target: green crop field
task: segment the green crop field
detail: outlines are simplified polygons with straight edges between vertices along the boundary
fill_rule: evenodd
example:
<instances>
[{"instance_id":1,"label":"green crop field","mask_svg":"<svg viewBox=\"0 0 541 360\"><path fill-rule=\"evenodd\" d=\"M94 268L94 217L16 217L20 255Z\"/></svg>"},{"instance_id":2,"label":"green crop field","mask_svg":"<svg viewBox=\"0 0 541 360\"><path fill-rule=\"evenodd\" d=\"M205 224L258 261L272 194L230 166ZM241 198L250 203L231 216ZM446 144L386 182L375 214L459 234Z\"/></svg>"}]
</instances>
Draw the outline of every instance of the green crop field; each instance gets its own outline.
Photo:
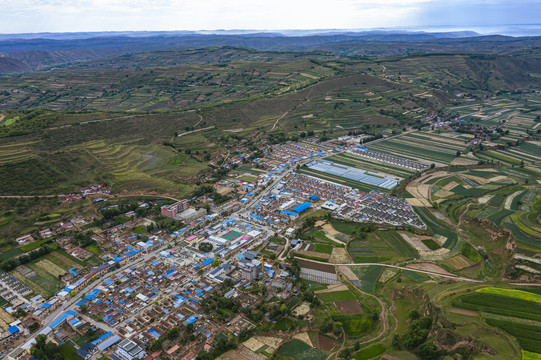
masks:
<instances>
[{"instance_id":1,"label":"green crop field","mask_svg":"<svg viewBox=\"0 0 541 360\"><path fill-rule=\"evenodd\" d=\"M357 360L367 360L372 359L384 353L386 349L382 344L376 344L378 345L374 345L362 350L354 355L354 359Z\"/></svg>"},{"instance_id":2,"label":"green crop field","mask_svg":"<svg viewBox=\"0 0 541 360\"><path fill-rule=\"evenodd\" d=\"M286 343L280 348L279 353L284 356L290 357L297 360L326 360L327 355L321 351L313 348L308 345L300 340L295 339Z\"/></svg>"},{"instance_id":3,"label":"green crop field","mask_svg":"<svg viewBox=\"0 0 541 360\"><path fill-rule=\"evenodd\" d=\"M404 239L400 234L395 231L389 230L385 231L381 231L377 233L377 235L391 245L400 256L407 258L418 258L419 256L417 250L412 247Z\"/></svg>"},{"instance_id":4,"label":"green crop field","mask_svg":"<svg viewBox=\"0 0 541 360\"><path fill-rule=\"evenodd\" d=\"M353 294L349 291L348 290L344 290L344 291L331 292L319 293L316 295L324 302L336 302L341 301L354 300L355 298Z\"/></svg>"},{"instance_id":5,"label":"green crop field","mask_svg":"<svg viewBox=\"0 0 541 360\"><path fill-rule=\"evenodd\" d=\"M364 291L373 294L375 293L375 287L379 277L380 277L383 267L378 265L371 266L351 266L350 268L357 277L361 284L360 288Z\"/></svg>"},{"instance_id":6,"label":"green crop field","mask_svg":"<svg viewBox=\"0 0 541 360\"><path fill-rule=\"evenodd\" d=\"M461 254L463 255L474 262L480 262L482 259L481 255L478 252L473 246L468 243L464 243L464 244L461 250Z\"/></svg>"},{"instance_id":7,"label":"green crop field","mask_svg":"<svg viewBox=\"0 0 541 360\"><path fill-rule=\"evenodd\" d=\"M447 239L442 247L449 249L453 249L456 245L458 241L458 237L455 231L451 229L445 224L438 220L425 208L415 207L414 209L421 219L435 234L440 235Z\"/></svg>"},{"instance_id":8,"label":"green crop field","mask_svg":"<svg viewBox=\"0 0 541 360\"><path fill-rule=\"evenodd\" d=\"M530 237L521 232L520 230L515 224L511 223L505 223L504 226L510 230L515 238L519 241L520 241L537 246L541 246L541 241Z\"/></svg>"},{"instance_id":9,"label":"green crop field","mask_svg":"<svg viewBox=\"0 0 541 360\"><path fill-rule=\"evenodd\" d=\"M316 243L313 251L323 253L330 254L332 253L333 245L321 244L318 243L317 245Z\"/></svg>"},{"instance_id":10,"label":"green crop field","mask_svg":"<svg viewBox=\"0 0 541 360\"><path fill-rule=\"evenodd\" d=\"M373 322L367 314L356 314L352 315L333 315L332 318L333 320L341 323L345 333L347 337L358 337L369 332L374 324Z\"/></svg>"},{"instance_id":11,"label":"green crop field","mask_svg":"<svg viewBox=\"0 0 541 360\"><path fill-rule=\"evenodd\" d=\"M56 277L43 269L39 267L34 264L29 264L27 266L37 275L33 276L30 276L29 279L40 287L44 289L50 296L52 295L63 287L63 283Z\"/></svg>"},{"instance_id":12,"label":"green crop field","mask_svg":"<svg viewBox=\"0 0 541 360\"><path fill-rule=\"evenodd\" d=\"M494 319L487 319L486 322L490 325L500 328L512 335L516 337L520 345L523 349L527 351L541 354L541 341L539 335L541 332L541 326L530 325L526 324L518 323L511 321L500 320Z\"/></svg>"},{"instance_id":13,"label":"green crop field","mask_svg":"<svg viewBox=\"0 0 541 360\"><path fill-rule=\"evenodd\" d=\"M449 138L442 138L432 132L423 132L410 133L374 144L369 146L370 149L413 159L414 160L419 159L438 162L446 164L451 162L456 156L456 151L464 151L467 147L462 143L456 142Z\"/></svg>"},{"instance_id":14,"label":"green crop field","mask_svg":"<svg viewBox=\"0 0 541 360\"><path fill-rule=\"evenodd\" d=\"M429 276L425 274L407 270L402 273L405 277L406 277L416 282L421 283L430 280L430 278Z\"/></svg>"},{"instance_id":15,"label":"green crop field","mask_svg":"<svg viewBox=\"0 0 541 360\"><path fill-rule=\"evenodd\" d=\"M428 240L422 240L422 243L426 245L430 250L436 250L440 248L440 245L435 242L435 241L431 239L426 239Z\"/></svg>"},{"instance_id":16,"label":"green crop field","mask_svg":"<svg viewBox=\"0 0 541 360\"><path fill-rule=\"evenodd\" d=\"M453 305L457 307L493 314L532 320L539 321L541 320L541 306L537 303L521 299L498 295L483 293L476 293L463 296L453 302Z\"/></svg>"}]
</instances>

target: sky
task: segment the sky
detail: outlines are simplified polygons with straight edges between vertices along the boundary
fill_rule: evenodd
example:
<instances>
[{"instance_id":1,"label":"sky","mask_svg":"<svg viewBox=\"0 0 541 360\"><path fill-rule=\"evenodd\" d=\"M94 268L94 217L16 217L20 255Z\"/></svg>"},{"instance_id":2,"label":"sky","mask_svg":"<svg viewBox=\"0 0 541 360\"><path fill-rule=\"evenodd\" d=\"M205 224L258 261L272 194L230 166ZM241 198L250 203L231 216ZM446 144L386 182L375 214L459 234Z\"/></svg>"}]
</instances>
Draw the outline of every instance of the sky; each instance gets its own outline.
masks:
<instances>
[{"instance_id":1,"label":"sky","mask_svg":"<svg viewBox=\"0 0 541 360\"><path fill-rule=\"evenodd\" d=\"M449 26L462 29L498 29L509 25L540 24L541 1L537 0L324 0L133 0L0 0L0 33L70 32L91 31L137 31L243 29L267 30L302 29L345 29L416 28Z\"/></svg>"}]
</instances>

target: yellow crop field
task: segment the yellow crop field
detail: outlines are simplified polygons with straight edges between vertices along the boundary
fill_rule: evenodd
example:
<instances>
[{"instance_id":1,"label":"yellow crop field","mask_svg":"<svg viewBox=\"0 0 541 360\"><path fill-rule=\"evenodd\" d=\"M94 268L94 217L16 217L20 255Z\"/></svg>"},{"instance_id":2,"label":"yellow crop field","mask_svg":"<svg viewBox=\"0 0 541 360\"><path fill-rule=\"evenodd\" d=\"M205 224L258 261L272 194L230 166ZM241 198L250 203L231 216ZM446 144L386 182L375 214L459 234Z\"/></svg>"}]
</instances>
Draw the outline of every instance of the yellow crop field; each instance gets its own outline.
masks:
<instances>
[{"instance_id":1,"label":"yellow crop field","mask_svg":"<svg viewBox=\"0 0 541 360\"><path fill-rule=\"evenodd\" d=\"M522 360L541 360L541 354L531 352L523 350L522 351Z\"/></svg>"},{"instance_id":2,"label":"yellow crop field","mask_svg":"<svg viewBox=\"0 0 541 360\"><path fill-rule=\"evenodd\" d=\"M541 295L528 292L520 290L506 289L490 287L485 288L481 288L476 291L480 293L485 293L497 295L510 297L525 300L534 302L541 303Z\"/></svg>"}]
</instances>

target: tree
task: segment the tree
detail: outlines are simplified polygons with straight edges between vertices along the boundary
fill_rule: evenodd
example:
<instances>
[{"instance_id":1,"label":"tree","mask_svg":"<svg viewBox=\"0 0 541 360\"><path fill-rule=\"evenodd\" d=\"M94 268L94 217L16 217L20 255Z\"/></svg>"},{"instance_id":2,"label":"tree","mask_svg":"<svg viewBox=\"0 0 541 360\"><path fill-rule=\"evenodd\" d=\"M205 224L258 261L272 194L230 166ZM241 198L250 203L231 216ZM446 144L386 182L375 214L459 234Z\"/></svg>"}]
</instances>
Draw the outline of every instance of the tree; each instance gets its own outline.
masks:
<instances>
[{"instance_id":1,"label":"tree","mask_svg":"<svg viewBox=\"0 0 541 360\"><path fill-rule=\"evenodd\" d=\"M215 359L215 356L211 353L205 352L207 351L201 351L197 356L196 360L211 360Z\"/></svg>"},{"instance_id":2,"label":"tree","mask_svg":"<svg viewBox=\"0 0 541 360\"><path fill-rule=\"evenodd\" d=\"M417 350L417 353L422 360L430 360L438 358L437 354L437 350L435 346L432 342L428 341L420 345Z\"/></svg>"},{"instance_id":3,"label":"tree","mask_svg":"<svg viewBox=\"0 0 541 360\"><path fill-rule=\"evenodd\" d=\"M420 316L420 314L418 310L417 309L413 309L408 312L408 317L413 320L415 320L419 318Z\"/></svg>"},{"instance_id":4,"label":"tree","mask_svg":"<svg viewBox=\"0 0 541 360\"><path fill-rule=\"evenodd\" d=\"M58 350L58 346L53 343L47 343L47 335L39 335L35 337L36 342L31 350L31 354L36 358L40 360L64 360L63 356Z\"/></svg>"},{"instance_id":5,"label":"tree","mask_svg":"<svg viewBox=\"0 0 541 360\"><path fill-rule=\"evenodd\" d=\"M456 152L456 157L460 157L461 156L461 152L459 151Z\"/></svg>"},{"instance_id":6,"label":"tree","mask_svg":"<svg viewBox=\"0 0 541 360\"><path fill-rule=\"evenodd\" d=\"M207 242L201 242L200 244L199 242L198 249L201 251L207 253L211 252L213 250L213 246L211 243Z\"/></svg>"},{"instance_id":7,"label":"tree","mask_svg":"<svg viewBox=\"0 0 541 360\"><path fill-rule=\"evenodd\" d=\"M391 343L393 347L400 350L401 349L400 340L400 336L398 334L394 334L392 338L392 342Z\"/></svg>"},{"instance_id":8,"label":"tree","mask_svg":"<svg viewBox=\"0 0 541 360\"><path fill-rule=\"evenodd\" d=\"M346 348L339 353L339 357L343 359L349 359L351 356L351 349L347 348Z\"/></svg>"},{"instance_id":9,"label":"tree","mask_svg":"<svg viewBox=\"0 0 541 360\"><path fill-rule=\"evenodd\" d=\"M80 310L82 314L86 314L87 312L87 305L81 305L80 308Z\"/></svg>"},{"instance_id":10,"label":"tree","mask_svg":"<svg viewBox=\"0 0 541 360\"><path fill-rule=\"evenodd\" d=\"M36 331L40 328L40 324L36 321L32 323L29 327L29 329L32 333Z\"/></svg>"},{"instance_id":11,"label":"tree","mask_svg":"<svg viewBox=\"0 0 541 360\"><path fill-rule=\"evenodd\" d=\"M329 321L327 321L323 323L320 328L321 333L323 333L323 334L331 332L333 329L333 323Z\"/></svg>"},{"instance_id":12,"label":"tree","mask_svg":"<svg viewBox=\"0 0 541 360\"><path fill-rule=\"evenodd\" d=\"M230 278L226 278L224 281L224 287L228 289L232 287L233 285L233 280Z\"/></svg>"},{"instance_id":13,"label":"tree","mask_svg":"<svg viewBox=\"0 0 541 360\"><path fill-rule=\"evenodd\" d=\"M218 266L220 263L218 259L214 259L212 263L214 267L215 266Z\"/></svg>"}]
</instances>

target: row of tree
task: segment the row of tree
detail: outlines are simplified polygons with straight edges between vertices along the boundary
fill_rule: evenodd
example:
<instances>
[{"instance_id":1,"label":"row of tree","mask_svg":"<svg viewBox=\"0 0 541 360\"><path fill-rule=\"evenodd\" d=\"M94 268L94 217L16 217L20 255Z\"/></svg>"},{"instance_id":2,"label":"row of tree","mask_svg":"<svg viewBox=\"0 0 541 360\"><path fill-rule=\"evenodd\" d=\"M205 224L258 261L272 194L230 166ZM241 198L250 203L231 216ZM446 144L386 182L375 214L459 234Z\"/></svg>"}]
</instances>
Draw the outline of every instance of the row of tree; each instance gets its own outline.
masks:
<instances>
[{"instance_id":1,"label":"row of tree","mask_svg":"<svg viewBox=\"0 0 541 360\"><path fill-rule=\"evenodd\" d=\"M17 266L25 264L30 262L45 255L54 251L55 250L51 245L45 244L37 249L29 252L18 257L5 260L0 263L0 269L5 272L8 272L15 269Z\"/></svg>"}]
</instances>

